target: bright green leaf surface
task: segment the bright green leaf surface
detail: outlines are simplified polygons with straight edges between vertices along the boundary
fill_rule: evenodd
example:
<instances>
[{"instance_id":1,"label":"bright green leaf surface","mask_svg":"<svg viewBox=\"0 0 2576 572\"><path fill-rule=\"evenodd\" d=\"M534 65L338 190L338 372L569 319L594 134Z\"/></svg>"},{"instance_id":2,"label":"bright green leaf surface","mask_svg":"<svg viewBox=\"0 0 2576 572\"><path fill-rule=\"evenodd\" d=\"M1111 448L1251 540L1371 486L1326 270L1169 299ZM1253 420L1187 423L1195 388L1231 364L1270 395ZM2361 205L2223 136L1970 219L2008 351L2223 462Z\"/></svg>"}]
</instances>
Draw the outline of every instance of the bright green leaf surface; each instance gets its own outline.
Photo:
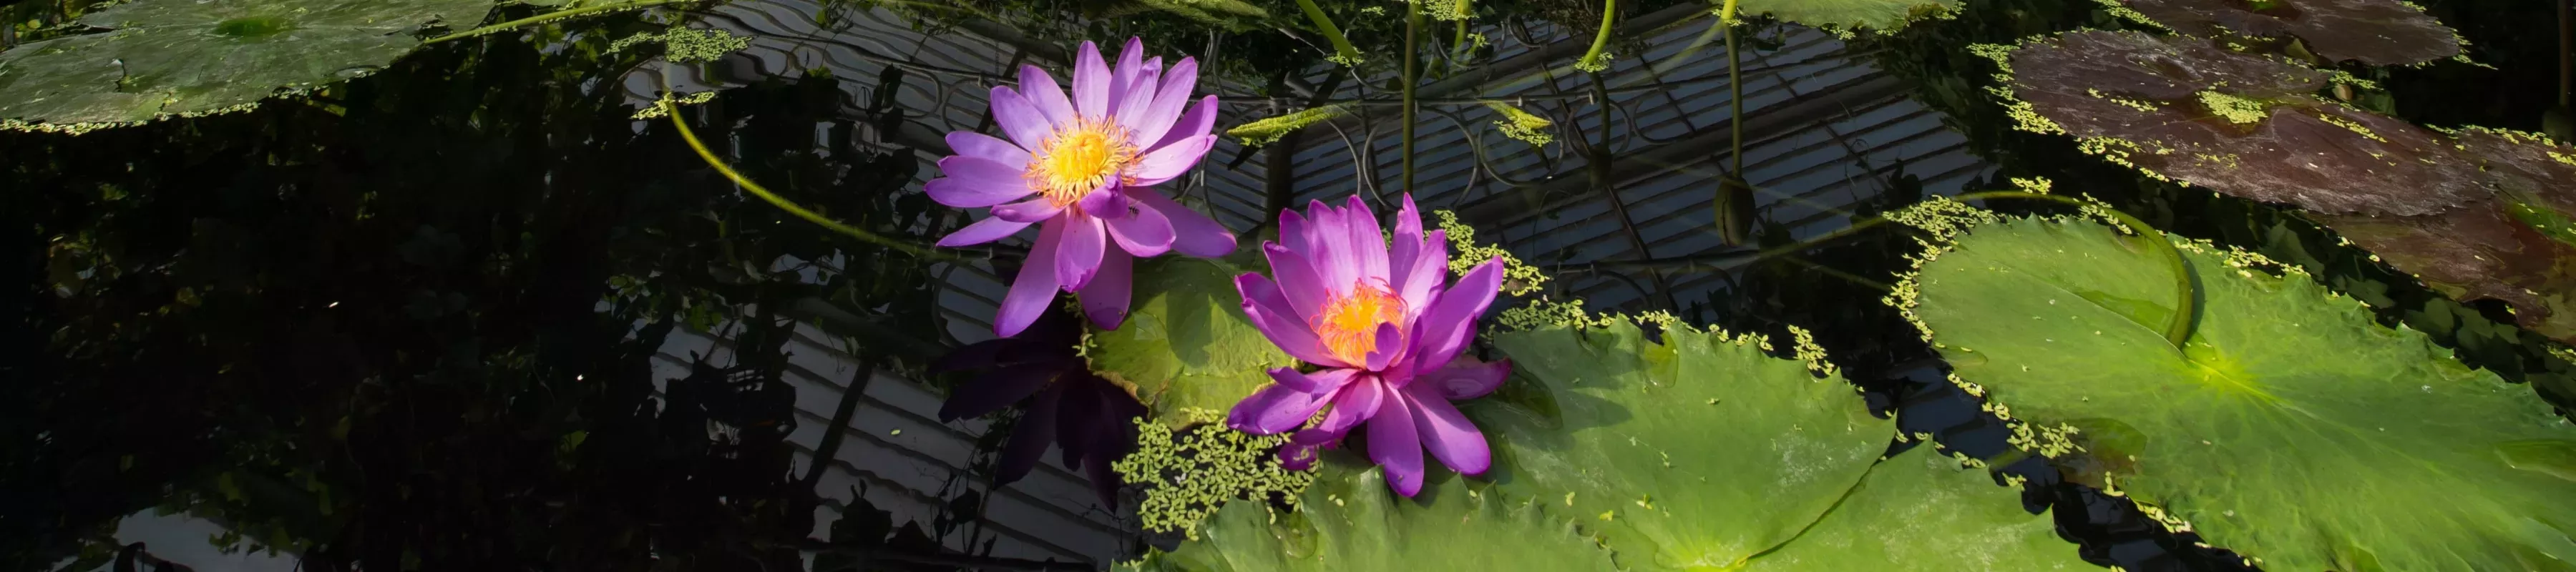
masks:
<instances>
[{"instance_id":1,"label":"bright green leaf surface","mask_svg":"<svg viewBox=\"0 0 2576 572\"><path fill-rule=\"evenodd\" d=\"M393 60L421 44L413 33L434 21L467 28L482 19L495 3L490 0L137 0L84 16L77 23L109 31L29 43L0 52L0 94L0 119L68 128L73 125L134 123L171 115L212 112L256 102L282 89L299 90L354 77Z\"/></svg>"},{"instance_id":2,"label":"bright green leaf surface","mask_svg":"<svg viewBox=\"0 0 2576 572\"><path fill-rule=\"evenodd\" d=\"M1495 499L1534 499L1545 514L1573 519L1627 570L1713 569L1823 571L1887 569L1938 571L2018 571L2092 568L2055 535L2052 521L2023 512L2016 488L1997 486L1985 470L1960 470L1958 462L1926 450L1879 462L1894 435L1893 423L1874 417L1840 376L1815 377L1804 362L1766 356L1757 338L1678 331L1659 344L1624 320L1577 331L1563 327L1501 335L1494 340L1524 376L1494 395L1470 402L1466 410L1493 443L1497 464L1483 498L1465 498L1458 477L1435 468L1434 487L1388 516L1369 508L1391 498L1372 470L1359 478L1335 463L1305 495L1303 511L1275 521L1258 503L1233 501L1178 553L1157 556L1160 567L1188 570L1604 570L1549 559L1564 554L1545 530L1505 533L1472 526L1494 521ZM1459 542L1482 547L1463 557L1448 546ZM1357 543L1347 539L1384 537L1395 545ZM1514 518L1543 524L1556 521L1528 515Z\"/></svg>"},{"instance_id":3,"label":"bright green leaf surface","mask_svg":"<svg viewBox=\"0 0 2576 572\"><path fill-rule=\"evenodd\" d=\"M1093 369L1109 379L1131 388L1151 409L1156 419L1175 424L1180 416L1170 414L1186 407L1224 411L1268 381L1267 370L1296 364L1247 321L1231 279L1242 272L1218 262L1166 256L1137 262L1130 317L1118 330L1093 332L1088 353Z\"/></svg>"},{"instance_id":4,"label":"bright green leaf surface","mask_svg":"<svg viewBox=\"0 0 2576 572\"><path fill-rule=\"evenodd\" d=\"M1464 478L1437 479L1413 500L1395 496L1383 482L1380 471L1333 464L1326 475L1304 491L1299 512L1273 515L1261 502L1231 502L1212 519L1201 540L1185 544L1179 552L1150 555L1139 568L1150 570L1261 572L1316 571L1424 571L1447 570L1498 571L1522 570L1560 572L1615 571L1608 553L1582 536L1568 518L1551 515L1527 499L1506 500L1490 490L1474 495Z\"/></svg>"},{"instance_id":5,"label":"bright green leaf surface","mask_svg":"<svg viewBox=\"0 0 2576 572\"><path fill-rule=\"evenodd\" d=\"M1875 465L1856 490L1820 522L1786 546L1753 560L1747 571L1933 570L1984 571L2102 570L2077 558L2075 547L2059 537L2053 520L2023 511L2019 489L1997 485L1985 468L1963 468L1956 459L1920 446Z\"/></svg>"},{"instance_id":6,"label":"bright green leaf surface","mask_svg":"<svg viewBox=\"0 0 2576 572\"><path fill-rule=\"evenodd\" d=\"M2026 422L2083 427L2093 456L2105 461L2118 488L2189 523L2210 543L2254 557L2269 570L2567 570L2575 560L2576 476L2576 432L2527 389L2461 365L2416 331L2383 329L2358 302L2333 295L2300 274L2281 278L2237 268L2205 246L2185 245L2199 278L2205 310L2186 353L2177 353L2156 332L2170 284L2152 251L2127 247L2104 225L2017 220L1976 228L1921 269L1915 314L1935 336L1959 377L1983 387L1992 399Z\"/></svg>"},{"instance_id":7,"label":"bright green leaf surface","mask_svg":"<svg viewBox=\"0 0 2576 572\"><path fill-rule=\"evenodd\" d=\"M1902 28L1913 21L1958 9L1958 0L1740 0L1738 16L1767 15L1790 22L1821 27L1827 26L1849 29L1866 28L1889 32Z\"/></svg>"},{"instance_id":8,"label":"bright green leaf surface","mask_svg":"<svg viewBox=\"0 0 2576 572\"><path fill-rule=\"evenodd\" d=\"M1890 445L1894 423L1873 416L1851 386L1839 377L1815 378L1802 362L1769 357L1753 344L1715 334L1677 331L1658 344L1624 321L1606 328L1577 330L1559 328L1499 335L1494 341L1517 369L1545 390L1545 399L1507 393L1475 402L1469 414L1487 433L1510 474L1497 474L1502 489L1515 496L1552 499L1554 508L1583 516L1630 568L1727 567L1787 541L1823 515Z\"/></svg>"}]
</instances>

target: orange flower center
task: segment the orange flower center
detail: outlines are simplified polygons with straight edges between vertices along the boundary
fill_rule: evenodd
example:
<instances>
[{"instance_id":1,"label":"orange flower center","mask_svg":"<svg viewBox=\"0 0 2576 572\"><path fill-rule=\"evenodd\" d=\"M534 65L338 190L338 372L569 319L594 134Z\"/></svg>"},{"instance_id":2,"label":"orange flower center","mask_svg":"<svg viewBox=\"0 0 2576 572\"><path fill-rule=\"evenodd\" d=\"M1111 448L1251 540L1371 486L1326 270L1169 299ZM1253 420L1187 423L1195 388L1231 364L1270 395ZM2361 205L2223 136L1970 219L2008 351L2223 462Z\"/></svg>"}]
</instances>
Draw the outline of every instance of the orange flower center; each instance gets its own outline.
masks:
<instances>
[{"instance_id":1,"label":"orange flower center","mask_svg":"<svg viewBox=\"0 0 2576 572\"><path fill-rule=\"evenodd\" d=\"M1117 178L1138 155L1125 129L1106 119L1084 118L1060 129L1047 137L1033 155L1032 160L1025 170L1025 179L1046 198L1059 207L1071 205Z\"/></svg>"},{"instance_id":2,"label":"orange flower center","mask_svg":"<svg viewBox=\"0 0 2576 572\"><path fill-rule=\"evenodd\" d=\"M1331 356L1351 364L1365 364L1370 353L1378 349L1377 331L1382 323L1402 325L1406 309L1403 301L1383 285L1363 280L1353 285L1347 294L1329 298L1323 309L1314 316L1309 324Z\"/></svg>"}]
</instances>

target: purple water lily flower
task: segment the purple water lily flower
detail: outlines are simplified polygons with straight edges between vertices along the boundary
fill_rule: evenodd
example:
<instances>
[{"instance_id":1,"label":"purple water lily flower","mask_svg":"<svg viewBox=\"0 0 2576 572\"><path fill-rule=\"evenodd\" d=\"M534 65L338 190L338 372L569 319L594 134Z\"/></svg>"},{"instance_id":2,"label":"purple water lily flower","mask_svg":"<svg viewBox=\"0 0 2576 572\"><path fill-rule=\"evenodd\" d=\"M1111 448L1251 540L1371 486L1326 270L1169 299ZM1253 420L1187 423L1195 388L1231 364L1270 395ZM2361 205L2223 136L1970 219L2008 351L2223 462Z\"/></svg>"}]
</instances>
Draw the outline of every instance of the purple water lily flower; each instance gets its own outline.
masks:
<instances>
[{"instance_id":1,"label":"purple water lily flower","mask_svg":"<svg viewBox=\"0 0 2576 572\"><path fill-rule=\"evenodd\" d=\"M1235 429L1258 434L1276 434L1298 429L1328 404L1332 408L1319 425L1296 432L1280 455L1294 469L1310 465L1317 449L1333 446L1353 427L1367 421L1369 458L1385 470L1388 485L1401 495L1414 496L1423 485L1423 450L1462 475L1480 475L1490 468L1490 452L1484 436L1449 402L1479 397L1497 389L1511 369L1508 361L1487 363L1462 355L1474 333L1476 321L1498 294L1502 267L1499 259L1486 261L1449 286L1447 238L1442 230L1424 234L1417 209L1409 195L1404 198L1392 236L1383 234L1374 213L1356 195L1341 209L1314 201L1305 217L1288 210L1280 214L1281 242L1262 244L1277 282L1249 272L1235 280L1251 322L1290 356L1324 368L1311 374L1284 367L1269 372L1275 383L1265 386L1233 407L1227 423Z\"/></svg>"},{"instance_id":2,"label":"purple water lily flower","mask_svg":"<svg viewBox=\"0 0 2576 572\"><path fill-rule=\"evenodd\" d=\"M938 161L944 178L929 181L924 189L937 203L960 208L990 208L991 215L943 238L936 244L949 247L981 244L1010 237L1030 225L1043 223L1038 237L1000 307L994 326L998 335L1009 338L1028 326L1054 299L1057 289L1076 293L1094 324L1110 330L1120 326L1129 307L1132 257L1155 257L1173 249L1195 257L1221 257L1235 249L1235 237L1214 221L1148 188L1180 177L1199 162L1215 143L1216 96L1206 96L1184 113L1199 74L1197 61L1186 57L1164 71L1161 58L1144 59L1141 39L1130 39L1113 69L1090 41L1079 45L1070 98L1043 69L1023 65L1018 89L997 85L990 93L991 112L1009 140L967 131L949 133L945 140L957 154Z\"/></svg>"}]
</instances>

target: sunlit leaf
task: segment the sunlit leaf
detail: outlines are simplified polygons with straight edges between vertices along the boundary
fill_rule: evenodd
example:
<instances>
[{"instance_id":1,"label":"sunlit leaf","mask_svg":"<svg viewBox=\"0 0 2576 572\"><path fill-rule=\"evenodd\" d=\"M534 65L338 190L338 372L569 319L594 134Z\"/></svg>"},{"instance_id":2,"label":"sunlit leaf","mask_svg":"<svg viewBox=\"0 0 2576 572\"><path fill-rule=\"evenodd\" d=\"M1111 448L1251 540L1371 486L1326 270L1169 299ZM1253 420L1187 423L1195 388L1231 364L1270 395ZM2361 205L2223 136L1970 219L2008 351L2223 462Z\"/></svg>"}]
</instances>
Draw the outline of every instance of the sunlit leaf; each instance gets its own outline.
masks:
<instances>
[{"instance_id":1,"label":"sunlit leaf","mask_svg":"<svg viewBox=\"0 0 2576 572\"><path fill-rule=\"evenodd\" d=\"M2082 140L2086 150L2157 176L2251 199L2290 203L2315 212L2427 215L2485 196L2473 166L2449 159L2448 143L2438 134L2407 123L2318 98L2313 94L2327 85L2329 74L2266 57L2229 51L2202 39L2151 36L2133 32L2081 31L2040 39L2013 50L2008 57L2011 90L2036 115L2023 117L2026 129L2066 133Z\"/></svg>"},{"instance_id":2,"label":"sunlit leaf","mask_svg":"<svg viewBox=\"0 0 2576 572\"><path fill-rule=\"evenodd\" d=\"M1883 31L1895 31L1915 21L1938 16L1960 8L1958 0L1741 0L1738 6L1739 16L1766 15L1782 20L1811 26L1850 29L1868 28Z\"/></svg>"},{"instance_id":3,"label":"sunlit leaf","mask_svg":"<svg viewBox=\"0 0 2576 572\"><path fill-rule=\"evenodd\" d=\"M1271 522L1258 502L1231 502L1194 542L1157 563L1182 570L1405 570L1409 569L1608 570L1608 565L1542 564L1569 557L1547 529L1519 532L1494 531L1498 518L1459 513L1534 500L1545 514L1572 519L1625 570L1703 569L1813 571L1872 569L1901 561L1907 570L2092 570L2056 535L2052 520L2024 512L2017 491L1924 446L1888 461L1878 459L1894 439L1894 423L1871 415L1851 386L1836 375L1816 376L1808 362L1770 357L1760 337L1690 331L1676 326L1658 343L1625 319L1603 325L1501 334L1494 341L1524 374L1496 394L1466 403L1466 412L1492 443L1496 464L1480 497L1463 498L1458 476L1435 469L1434 485L1419 500L1400 501L1392 519L1348 516L1390 497L1372 471L1356 478L1334 463L1304 497L1304 509ZM1462 542L1493 554L1460 556L1451 545ZM1389 545L1349 544L1341 538L1384 538Z\"/></svg>"},{"instance_id":4,"label":"sunlit leaf","mask_svg":"<svg viewBox=\"0 0 2576 572\"><path fill-rule=\"evenodd\" d=\"M1177 410L1192 408L1225 411L1270 379L1268 369L1295 365L1295 360L1283 353L1246 320L1232 278L1242 272L1222 263L1198 259L1167 257L1137 261L1131 314L1119 329L1093 332L1087 354L1093 369L1106 378L1132 389L1160 421L1178 422Z\"/></svg>"},{"instance_id":5,"label":"sunlit leaf","mask_svg":"<svg viewBox=\"0 0 2576 572\"><path fill-rule=\"evenodd\" d=\"M2155 22L2185 34L2212 36L2224 31L2247 36L2296 38L2312 53L2332 61L2352 60L2371 65L2400 65L2421 63L2459 55L2461 43L2456 33L2416 7L2397 0L2124 0L2120 3Z\"/></svg>"},{"instance_id":6,"label":"sunlit leaf","mask_svg":"<svg viewBox=\"0 0 2576 572\"><path fill-rule=\"evenodd\" d=\"M77 23L105 31L31 43L0 51L0 91L12 96L0 102L0 116L11 128L80 131L97 126L135 123L170 116L219 112L253 103L284 90L297 91L366 74L421 45L415 34L426 25L472 26L495 4L488 0L137 0L84 16Z\"/></svg>"},{"instance_id":7,"label":"sunlit leaf","mask_svg":"<svg viewBox=\"0 0 2576 572\"><path fill-rule=\"evenodd\" d=\"M1185 544L1178 552L1150 554L1136 569L1240 572L1470 570L1616 571L1609 554L1579 533L1573 519L1540 509L1541 499L1511 498L1488 489L1478 492L1462 478L1435 479L1413 500L1396 496L1383 481L1380 470L1334 463L1324 470L1334 472L1304 489L1298 512L1275 514L1263 502L1230 502L1210 522L1199 540Z\"/></svg>"},{"instance_id":8,"label":"sunlit leaf","mask_svg":"<svg viewBox=\"0 0 2576 572\"><path fill-rule=\"evenodd\" d=\"M2158 333L2171 283L2155 252L2129 247L2104 225L2024 219L1978 226L1926 262L1907 286L1916 289L1911 309L1960 377L2014 417L2044 427L2072 426L2117 489L2196 531L2209 543L2253 557L2270 570L2564 570L2575 556L2576 492L2561 454L2576 444L2576 431L2525 387L2461 365L2418 331L2381 327L2360 303L2332 294L2300 272L2274 278L2252 255L2220 253L2203 243L2183 243L2198 279L2203 316L2186 350L2177 351Z\"/></svg>"}]
</instances>

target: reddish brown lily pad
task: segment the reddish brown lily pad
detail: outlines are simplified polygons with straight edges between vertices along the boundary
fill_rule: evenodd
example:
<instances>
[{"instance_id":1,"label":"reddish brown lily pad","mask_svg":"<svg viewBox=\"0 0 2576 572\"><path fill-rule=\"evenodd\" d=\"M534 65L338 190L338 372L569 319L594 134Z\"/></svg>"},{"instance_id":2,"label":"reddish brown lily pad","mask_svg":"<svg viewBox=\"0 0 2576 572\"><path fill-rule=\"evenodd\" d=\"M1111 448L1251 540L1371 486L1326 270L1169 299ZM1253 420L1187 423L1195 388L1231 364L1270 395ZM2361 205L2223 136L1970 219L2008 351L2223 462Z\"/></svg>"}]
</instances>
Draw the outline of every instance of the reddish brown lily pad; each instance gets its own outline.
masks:
<instances>
[{"instance_id":1,"label":"reddish brown lily pad","mask_svg":"<svg viewBox=\"0 0 2576 572\"><path fill-rule=\"evenodd\" d=\"M2420 10L2396 0L2121 0L2122 4L2153 21L2186 35L2212 36L2224 33L2267 38L2297 38L2310 52L2332 61L2356 61L2371 65L2409 65L2460 55L2461 47L2456 32Z\"/></svg>"},{"instance_id":2,"label":"reddish brown lily pad","mask_svg":"<svg viewBox=\"0 0 2576 572\"><path fill-rule=\"evenodd\" d=\"M2505 201L2489 198L2443 214L2407 217L2379 217L2359 215L2310 215L2395 268L2414 275L2442 294L2463 302L2491 298L2512 306L2519 326L2562 341L2576 341L2576 247L2554 239L2516 220Z\"/></svg>"},{"instance_id":3,"label":"reddish brown lily pad","mask_svg":"<svg viewBox=\"0 0 2576 572\"><path fill-rule=\"evenodd\" d=\"M2432 215L2489 195L2478 183L2476 167L2452 159L2450 142L2436 132L2316 97L2329 80L2327 73L2267 57L2227 50L2206 39L2154 36L2133 32L2079 31L2027 43L2009 54L2010 86L2037 117L2028 128L2063 132L2083 140L2086 149L2154 176L2207 187L2225 194L2262 201L2287 203L2324 214Z\"/></svg>"}]
</instances>

